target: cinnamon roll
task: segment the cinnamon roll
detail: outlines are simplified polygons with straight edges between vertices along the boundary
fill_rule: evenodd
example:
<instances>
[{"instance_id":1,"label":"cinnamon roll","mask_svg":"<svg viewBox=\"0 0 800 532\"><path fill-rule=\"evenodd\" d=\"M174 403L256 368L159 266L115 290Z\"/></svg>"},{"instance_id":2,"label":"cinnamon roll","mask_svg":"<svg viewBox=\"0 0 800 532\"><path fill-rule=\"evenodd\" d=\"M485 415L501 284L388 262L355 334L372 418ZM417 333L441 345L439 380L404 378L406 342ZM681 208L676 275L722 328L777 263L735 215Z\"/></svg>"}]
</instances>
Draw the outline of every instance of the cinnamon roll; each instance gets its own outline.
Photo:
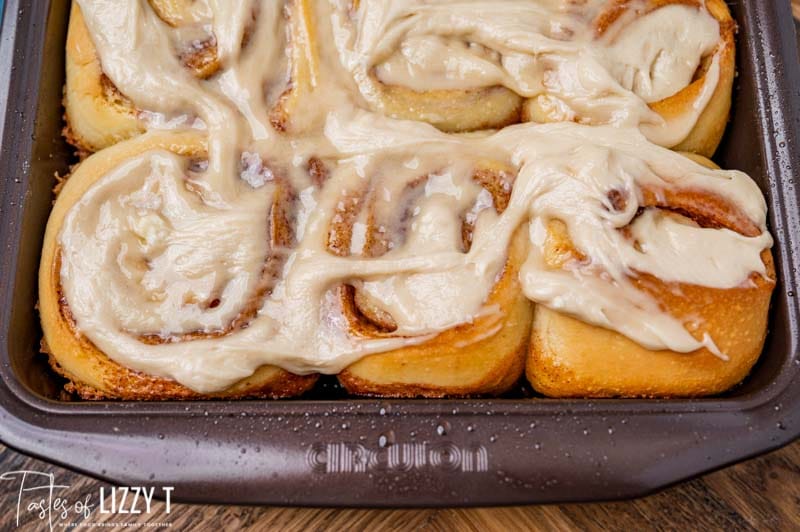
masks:
<instances>
[{"instance_id":1,"label":"cinnamon roll","mask_svg":"<svg viewBox=\"0 0 800 532\"><path fill-rule=\"evenodd\" d=\"M337 375L340 382L351 394L401 397L432 397L500 394L511 388L521 378L533 307L520 291L519 270L527 254L527 236L522 228L512 237L505 263L483 305L486 310L468 322L445 330L429 340L415 345L368 356L349 366ZM386 190L384 183L361 195L346 194L335 214L328 240L328 251L340 255L356 254L376 259L405 244L408 238L417 239L415 247L421 254L429 244L415 225L435 224L442 229L439 239L450 235L450 248L468 254L477 221L486 208L501 215L509 203L514 172L512 168L482 161L477 164L471 179L475 184L474 196L457 208L460 219L435 219L433 204L442 202L433 192L442 180L443 174L424 175L401 185L402 190L383 199L377 196ZM396 335L402 323L420 311L417 307L428 304L429 312L446 313L431 300L442 298L460 299L451 291L470 290L455 284L447 284L445 275L418 276L356 281L339 289L340 304L352 334L367 338ZM441 284L439 292L428 283ZM465 193L472 187L463 184Z\"/></svg>"},{"instance_id":2,"label":"cinnamon roll","mask_svg":"<svg viewBox=\"0 0 800 532\"><path fill-rule=\"evenodd\" d=\"M149 128L193 127L202 129L205 125L189 112L191 107L162 109L157 105L137 105L133 98L120 89L114 79L114 59L106 58L109 64L106 70L93 39L101 37L90 31L79 1L74 0L71 11L66 49L66 83L64 89L65 125L64 136L83 153L92 153L137 135ZM224 63L236 59L240 51L249 45L261 12L260 2L250 0L222 13L211 6L208 0L150 0L128 6L127 18L138 18L147 26L146 33L150 38L159 40L158 47L168 50L174 59L170 66L173 73L184 70L185 74L176 77L194 78L199 83L216 75ZM284 22L273 16L264 16L263 24L270 27L274 48L290 50L289 64L278 67L257 91L269 93L273 122L284 131L300 96L313 80L314 74L310 50L309 7L306 0L286 1ZM281 11L281 6L274 4L271 11ZM268 63L275 58L260 58Z\"/></svg>"},{"instance_id":3,"label":"cinnamon roll","mask_svg":"<svg viewBox=\"0 0 800 532\"><path fill-rule=\"evenodd\" d=\"M714 285L700 280L702 274L676 278L639 271L634 263L616 278L603 271L603 286L595 289L616 291L619 299L628 291L654 313L663 313L676 320L700 343L677 351L667 343L651 345L611 325L622 311L611 301L591 319L575 316L574 308L542 305L536 307L526 373L536 391L551 397L687 397L712 395L730 389L746 377L757 360L765 339L770 298L775 285L775 273L770 249L764 249L749 275L740 275L742 282ZM665 190L659 187L641 189L637 203L639 212L628 225L620 229L638 254L646 254L660 231L678 248L683 247L688 268L695 267L693 254L701 253L690 239L703 231L724 231L732 238L731 248L706 249L712 262L724 262L735 250L738 242L765 237L762 221L757 222L726 197L689 186ZM579 271L593 260L577 247L562 222L554 219L541 229L543 241L541 260L547 272ZM626 210L629 197L615 189L609 197L609 209ZM718 168L710 161L694 154L691 159L709 168ZM650 319L631 324L646 335Z\"/></svg>"},{"instance_id":4,"label":"cinnamon roll","mask_svg":"<svg viewBox=\"0 0 800 532\"><path fill-rule=\"evenodd\" d=\"M541 122L573 121L585 124L621 124L639 126L652 141L667 147L711 155L720 141L728 117L735 65L735 24L723 0L592 0L576 2L542 0L491 2L423 2L418 0L354 2L339 17L338 33L349 37L338 41L341 62L352 75L367 106L395 118L425 121L449 133L499 128L521 120Z\"/></svg>"},{"instance_id":5,"label":"cinnamon roll","mask_svg":"<svg viewBox=\"0 0 800 532\"><path fill-rule=\"evenodd\" d=\"M266 251L260 269L240 257L251 254L247 247L231 242L223 249L202 249L203 234L188 234L201 221L191 215L202 216L202 205L192 205L191 193L177 180L190 179L192 161L202 162L206 156L205 140L193 133L148 134L120 143L84 160L64 185L53 208L46 231L39 276L39 307L44 335L42 345L55 371L68 379L67 389L86 399L151 400L254 397L273 398L293 396L310 389L316 381L316 375L298 376L271 365L260 365L244 378L233 380L230 385L208 392L198 391L152 369L144 361L140 371L116 361L105 353L102 335L89 338L84 332L91 327L84 318L86 306L102 306L105 301L86 283L73 289L87 291L82 298L71 295L72 286L66 284L65 275L71 275L69 253L88 257L97 252L93 274L103 280L94 288L112 291L117 298L104 310L120 320L113 325L142 351L164 345L181 343L192 344L226 336L249 326L260 300L271 288L272 275L280 265L280 250L288 244L287 197L277 186L264 217ZM107 223L106 232L119 232L111 241L94 241L79 231L81 225L91 233L96 223ZM136 158L149 153L160 153L162 167L152 171ZM142 166L105 184L98 183L119 167ZM78 240L67 242L61 239L65 224L74 225ZM220 253L230 265L202 264L203 259ZM146 287L145 294L130 291L130 285ZM100 211L93 211L92 200L103 202ZM188 357L178 362L191 368L192 360ZM247 263L250 272L239 271ZM202 374L206 369L200 367L193 369ZM231 238L230 227L223 228Z\"/></svg>"},{"instance_id":6,"label":"cinnamon roll","mask_svg":"<svg viewBox=\"0 0 800 532\"><path fill-rule=\"evenodd\" d=\"M715 43L707 43L699 57L699 63L691 61L682 79L685 86L674 92L672 86L667 90L659 90L659 79L673 64L668 52L650 50L651 77L634 66L623 64L616 66L616 76L622 84L644 98L652 110L659 114L666 124L675 124L673 135L661 124L643 126L646 135L654 141L674 150L700 154L710 158L714 154L724 134L730 113L733 83L736 74L735 39L737 27L724 0L647 0L643 6L636 6L635 2L618 1L619 6L610 8L596 22L598 36L612 47L623 50L630 44L624 36L625 32L634 33L646 30L634 28L638 23L646 27L646 17L657 15L659 10L684 6L692 20L692 13L705 11L715 20L719 28L719 36ZM698 28L689 25L678 38L697 43Z\"/></svg>"},{"instance_id":7,"label":"cinnamon roll","mask_svg":"<svg viewBox=\"0 0 800 532\"><path fill-rule=\"evenodd\" d=\"M65 133L71 143L85 152L93 152L139 134L145 129L140 112L127 96L123 94L104 72L81 9L79 3L73 3L69 26L66 54L67 74L64 103L66 111L67 126ZM215 35L203 35L202 24L208 22L208 17L202 13L202 3L176 0L150 0L149 4L162 22L186 32L185 41L163 42L163 46L175 47L175 53L185 68L198 78L203 79L211 76L220 68Z\"/></svg>"},{"instance_id":8,"label":"cinnamon roll","mask_svg":"<svg viewBox=\"0 0 800 532\"><path fill-rule=\"evenodd\" d=\"M73 2L69 23L66 50L66 84L64 89L65 125L64 132L66 139L80 150L90 153L140 134L144 129L139 120L137 111L129 100L120 93L108 77L104 73L78 4Z\"/></svg>"}]
</instances>

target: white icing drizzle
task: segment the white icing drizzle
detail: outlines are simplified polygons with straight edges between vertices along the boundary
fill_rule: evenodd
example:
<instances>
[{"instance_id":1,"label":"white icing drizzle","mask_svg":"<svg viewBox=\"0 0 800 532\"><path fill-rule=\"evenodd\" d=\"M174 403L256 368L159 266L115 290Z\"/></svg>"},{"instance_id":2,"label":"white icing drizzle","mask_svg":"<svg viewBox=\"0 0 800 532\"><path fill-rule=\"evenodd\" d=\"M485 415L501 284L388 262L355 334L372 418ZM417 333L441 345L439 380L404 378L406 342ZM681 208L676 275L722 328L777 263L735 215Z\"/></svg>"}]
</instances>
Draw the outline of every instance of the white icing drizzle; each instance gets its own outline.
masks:
<instances>
[{"instance_id":1,"label":"white icing drizzle","mask_svg":"<svg viewBox=\"0 0 800 532\"><path fill-rule=\"evenodd\" d=\"M754 272L766 274L759 254L773 242L766 228L766 204L757 186L742 172L711 170L653 143L636 127L652 119L643 98L660 96L686 83L686 73L713 44L692 34L714 35L705 11L677 6L647 22L631 22L632 35L597 44L582 32L588 21L557 0L486 2L363 1L354 20L342 2L313 1L320 53L318 78L306 104L297 110L301 132L277 133L268 119L287 65L282 1L202 2L205 20L211 20L223 58L222 71L207 81L194 80L180 65L169 44L178 32L157 19L143 0L79 0L108 76L138 106L156 114L198 116L208 127L195 133L209 137L209 170L200 173L177 155L156 150L133 157L95 183L67 215L59 238L62 253L61 284L78 329L110 358L132 369L173 379L202 393L222 390L268 363L299 373L336 373L361 357L425 341L441 331L498 311L484 303L504 266L510 240L518 227L529 223L530 251L519 277L530 300L617 331L650 348L690 352L705 346L716 351L712 338L696 338L630 281L640 271L668 281L720 288L739 287ZM396 82L468 87L500 82L524 93L536 84L511 66L544 56L572 71L604 72L604 88L613 80L612 95L596 104L594 88L578 83L581 93L558 92L575 112L614 109L612 125L521 124L493 133L449 136L424 123L394 120L363 108L372 67ZM638 217L644 190L698 190L726 198L763 231L757 237L745 237L728 230L705 229L648 208ZM354 222L348 257L327 251L329 228L347 194L365 192L392 245L375 258L366 252L367 222L362 211ZM376 339L353 336L339 309L334 291L347 282L392 316L398 329ZM267 221L275 196L286 185L297 195L294 246L271 248ZM553 218L564 222L576 249L588 259L559 270L548 269L543 260L545 226ZM508 207L500 214L492 206L492 198L472 177L488 163L511 168L515 176ZM223 331L256 298L257 312L246 325L216 337L179 341L180 335ZM324 159L331 173L320 189L313 186L306 170L310 156ZM433 75L441 64L427 54L454 54L458 83ZM282 268L268 293L259 297L264 263L278 257ZM600 58L620 66L641 98L615 80ZM404 63L395 51L420 59L421 74L397 75ZM462 215L474 222L471 247L462 249ZM636 36L650 43L639 57L622 53ZM643 60L657 66L648 86L637 78ZM246 48L237 45L253 12L258 18ZM188 120L157 120L149 126L187 128ZM610 190L628 198L619 211L609 201ZM680 34L683 23L689 28L686 46L667 41ZM177 340L153 345L140 337L153 334ZM591 13L603 2L590 0L582 13ZM464 35L484 48L464 47ZM665 59L658 48L672 50L675 56ZM490 50L503 50L501 64ZM601 55L594 46L615 50Z\"/></svg>"}]
</instances>

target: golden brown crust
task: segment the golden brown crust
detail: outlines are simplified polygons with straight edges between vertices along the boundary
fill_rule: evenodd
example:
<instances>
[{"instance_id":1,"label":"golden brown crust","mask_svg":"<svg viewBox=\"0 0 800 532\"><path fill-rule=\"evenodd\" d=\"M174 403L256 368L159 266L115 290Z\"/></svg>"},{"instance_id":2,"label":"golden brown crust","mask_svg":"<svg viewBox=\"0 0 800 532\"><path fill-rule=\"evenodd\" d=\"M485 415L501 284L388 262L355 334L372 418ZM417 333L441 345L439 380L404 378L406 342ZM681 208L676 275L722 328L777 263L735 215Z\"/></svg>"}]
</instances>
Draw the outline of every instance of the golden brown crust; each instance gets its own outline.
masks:
<instances>
[{"instance_id":1,"label":"golden brown crust","mask_svg":"<svg viewBox=\"0 0 800 532\"><path fill-rule=\"evenodd\" d=\"M418 382L418 376L411 378L411 382L403 382L401 373L404 365L419 364L421 360L427 360L429 354L423 353L416 354L408 353L402 357L403 361L395 361L395 367L390 369L385 361L381 361L381 373L390 370L400 378L396 381L377 382L371 374L366 378L358 376L360 371L368 372L370 368L364 368L357 371L345 371L338 376L339 380L348 392L355 395L370 397L397 398L443 398L497 396L509 391L523 374L526 346L522 346L520 350L510 355L507 359L495 361L495 366L481 369L482 377L462 385L454 381L444 384ZM462 377L471 371L453 364L445 368ZM462 360L469 361L468 357L485 356L485 353L461 353ZM440 360L434 360L432 364L438 370L444 367ZM450 360L455 363L459 360L454 357Z\"/></svg>"},{"instance_id":2,"label":"golden brown crust","mask_svg":"<svg viewBox=\"0 0 800 532\"><path fill-rule=\"evenodd\" d=\"M535 309L532 335L526 370L528 379L537 391L550 397L686 397L711 395L725 391L743 380L759 357L766 334L768 311L775 275L772 256L769 250L764 250L761 257L766 267L766 278L754 273L741 287L723 290L684 284L669 284L644 273L631 280L637 288L653 297L665 311L683 322L689 331L699 340L707 332L730 360L723 360L704 348L691 353L649 350L616 332L586 323L540 306ZM723 199L693 191L676 191L666 198L645 202L675 210L704 226L725 227L743 234L757 234L752 222ZM562 224L551 222L545 254L549 268L559 268L576 253ZM714 167L711 162L692 155L695 160Z\"/></svg>"},{"instance_id":3,"label":"golden brown crust","mask_svg":"<svg viewBox=\"0 0 800 532\"><path fill-rule=\"evenodd\" d=\"M376 85L380 92L380 110L390 117L427 122L445 132L452 133L468 132L486 129L498 129L519 122L521 118L523 98L511 90L500 86L477 89L432 90L423 92L417 92L406 87L386 85L376 81Z\"/></svg>"},{"instance_id":4,"label":"golden brown crust","mask_svg":"<svg viewBox=\"0 0 800 532\"><path fill-rule=\"evenodd\" d=\"M648 350L618 333L585 323L541 306L536 307L529 355L526 371L528 379L538 392L551 397L687 397L713 395L725 391L743 380L759 357L767 330L767 317L773 281L753 276L753 287L719 290L687 285L670 286L650 278L650 290L666 310L679 319L695 320L703 324L694 331L697 335L707 331L730 360L722 360L706 349L690 353ZM764 259L770 279L774 276L771 255L765 251Z\"/></svg>"},{"instance_id":5,"label":"golden brown crust","mask_svg":"<svg viewBox=\"0 0 800 532\"><path fill-rule=\"evenodd\" d=\"M339 380L348 392L358 395L390 397L443 397L497 395L508 391L518 380L522 374L532 315L532 305L522 293L517 273L527 253L527 231L519 230L513 240L505 268L488 299L486 305L497 309L497 313L479 317L473 322L442 332L434 338L421 344L366 357L351 365L338 375Z\"/></svg>"},{"instance_id":6,"label":"golden brown crust","mask_svg":"<svg viewBox=\"0 0 800 532\"><path fill-rule=\"evenodd\" d=\"M46 232L39 275L39 306L44 334L43 345L55 370L71 381L67 388L87 399L161 400L262 397L276 398L297 395L311 388L317 379L317 375L297 376L273 366L262 366L251 376L218 393L200 394L172 380L136 372L113 361L76 330L65 300L60 290L60 273L57 237L67 212L92 184L127 158L151 149L164 149L189 157L203 157L205 153L204 141L195 135L188 133L155 134L151 133L116 145L86 159L65 184L52 211Z\"/></svg>"},{"instance_id":7,"label":"golden brown crust","mask_svg":"<svg viewBox=\"0 0 800 532\"><path fill-rule=\"evenodd\" d=\"M99 389L81 381L79 377L65 369L43 340L41 351L48 355L49 364L54 371L69 381L63 387L68 393L75 394L85 400L125 400L142 401L224 399L228 400L254 398L259 399L276 399L301 395L310 389L317 380L317 375L301 376L285 372L278 374L272 372L272 367L259 368L252 376L245 379L225 391L213 394L199 394L171 380L147 375L124 367L106 358L98 360L97 371L102 371L105 388Z\"/></svg>"}]
</instances>

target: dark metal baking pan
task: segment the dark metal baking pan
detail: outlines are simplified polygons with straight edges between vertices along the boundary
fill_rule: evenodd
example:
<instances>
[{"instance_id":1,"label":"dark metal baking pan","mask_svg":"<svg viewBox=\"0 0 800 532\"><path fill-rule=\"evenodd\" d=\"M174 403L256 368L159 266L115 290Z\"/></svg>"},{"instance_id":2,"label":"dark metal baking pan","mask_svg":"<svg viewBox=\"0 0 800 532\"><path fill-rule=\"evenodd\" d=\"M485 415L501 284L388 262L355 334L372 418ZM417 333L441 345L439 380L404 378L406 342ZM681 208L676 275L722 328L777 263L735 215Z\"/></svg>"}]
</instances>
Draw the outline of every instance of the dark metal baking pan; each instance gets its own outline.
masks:
<instances>
[{"instance_id":1,"label":"dark metal baking pan","mask_svg":"<svg viewBox=\"0 0 800 532\"><path fill-rule=\"evenodd\" d=\"M731 123L717 159L722 166L744 170L756 179L768 197L779 280L771 311L770 332L762 359L745 383L722 397L699 400L640 400L566 401L523 396L489 400L432 400L386 401L339 398L324 386L311 397L289 401L160 403L68 402L59 399L60 382L50 373L37 349L41 333L35 308L37 267L56 172L66 172L71 153L60 136L64 46L68 7L67 0L8 0L0 44L0 178L0 440L36 456L124 485L174 486L173 498L186 501L353 506L431 506L486 505L626 498L642 495L684 479L784 445L800 435L800 360L798 356L800 313L796 296L800 245L800 208L794 175L800 170L799 124L800 73L789 1L748 0L730 3L739 24L739 74Z\"/></svg>"}]
</instances>

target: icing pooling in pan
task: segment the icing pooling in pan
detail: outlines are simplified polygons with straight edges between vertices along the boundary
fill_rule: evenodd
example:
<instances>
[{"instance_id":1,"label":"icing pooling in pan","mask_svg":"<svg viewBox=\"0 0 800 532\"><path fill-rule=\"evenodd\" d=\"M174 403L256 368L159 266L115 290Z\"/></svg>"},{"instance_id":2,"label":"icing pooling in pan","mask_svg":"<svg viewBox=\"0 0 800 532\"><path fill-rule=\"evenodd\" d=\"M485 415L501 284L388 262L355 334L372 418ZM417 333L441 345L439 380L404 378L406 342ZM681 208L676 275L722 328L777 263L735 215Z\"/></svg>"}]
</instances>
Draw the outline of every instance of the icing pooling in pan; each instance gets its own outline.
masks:
<instances>
[{"instance_id":1,"label":"icing pooling in pan","mask_svg":"<svg viewBox=\"0 0 800 532\"><path fill-rule=\"evenodd\" d=\"M568 68L592 68L593 79L613 80L615 93L602 106L614 119L610 125L521 124L498 131L449 136L424 123L394 120L374 111L366 97L360 67L374 68L378 45L359 53L354 30L372 16L393 25L389 3L363 2L354 13L345 2L312 1L309 20L291 19L301 30L287 38L282 2L202 2L203 30L218 36L222 71L206 82L192 78L175 55L182 33L166 26L142 0L80 0L106 74L141 109L170 116L186 113L198 117L205 128L196 132L208 142L208 167L161 150L134 156L94 184L68 214L60 235L62 288L78 329L113 360L133 369L171 378L202 393L223 389L267 363L299 373L335 373L361 357L424 341L441 331L498 311L483 304L504 267L509 243L516 230L527 223L531 248L519 275L525 294L533 301L620 332L649 348L689 352L705 346L716 352L712 337L696 338L630 282L638 271L664 280L718 288L739 287L754 272L764 274L760 253L772 243L765 226L766 204L754 181L740 172L709 169L653 143L645 125L669 127L648 113L645 98L685 83L685 68L675 68L676 82L665 68L641 96L624 88L626 69L640 59L594 49L613 46L580 34L587 22L567 8L574 3L542 0L502 3L547 16L528 31L531 42L554 40L547 30L573 35L551 53ZM699 190L725 198L761 230L749 238L725 229L702 228L655 209L641 209L646 191ZM308 38L315 32L315 66L287 131L277 131L269 119L289 67L285 47ZM392 333L369 339L350 335L334 292L344 282L352 285L392 318L397 327ZM355 218L347 251L336 255L327 248L330 227L350 197L368 198L388 244L380 254L370 253L366 209ZM697 64L719 35L703 10L678 6L681 15L653 11L654 25L687 24L701 36L672 50L685 64ZM586 258L557 271L546 267L542 253L546 223L554 219L563 221L577 250ZM267 222L273 204L287 189L293 191L293 245L272 246ZM473 179L476 171L499 168L507 175L510 194L506 208L495 208L491 195ZM409 10L447 10L465 17L486 2L390 2ZM197 331L225 333L213 337L153 344L141 340L150 335L174 339ZM245 327L225 330L256 297L258 310ZM329 174L320 187L307 172L311 159L324 161ZM648 40L650 22L629 21L632 37ZM264 264L275 259L281 266L263 294ZM465 249L461 223L467 214L473 223L471 244ZM246 48L233 44L249 31ZM610 192L626 199L621 206L610 199ZM573 99L590 109L594 99ZM529 50L531 65L540 54ZM463 87L478 83L470 76Z\"/></svg>"}]
</instances>

